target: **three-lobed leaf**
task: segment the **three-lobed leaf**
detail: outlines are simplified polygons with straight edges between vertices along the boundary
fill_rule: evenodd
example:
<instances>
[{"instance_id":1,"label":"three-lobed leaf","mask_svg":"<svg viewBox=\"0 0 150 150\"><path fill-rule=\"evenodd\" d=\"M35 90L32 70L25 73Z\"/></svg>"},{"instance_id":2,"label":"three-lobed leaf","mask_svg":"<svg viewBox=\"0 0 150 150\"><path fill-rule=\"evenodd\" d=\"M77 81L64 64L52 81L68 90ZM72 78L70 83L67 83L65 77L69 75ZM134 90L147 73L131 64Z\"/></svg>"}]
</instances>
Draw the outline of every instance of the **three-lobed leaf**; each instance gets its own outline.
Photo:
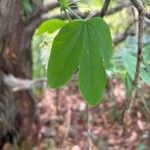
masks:
<instances>
[{"instance_id":1,"label":"three-lobed leaf","mask_svg":"<svg viewBox=\"0 0 150 150\"><path fill-rule=\"evenodd\" d=\"M54 40L48 65L48 74L47 72L49 87L56 88L65 84L71 77L77 68L79 68L79 85L81 93L87 102L87 103L91 105L95 105L100 102L103 94L106 82L106 76L104 66L110 63L110 61L112 54L112 44L110 31L108 26L102 18L97 17L86 21L73 21L69 23L62 27L62 28Z\"/></svg>"}]
</instances>

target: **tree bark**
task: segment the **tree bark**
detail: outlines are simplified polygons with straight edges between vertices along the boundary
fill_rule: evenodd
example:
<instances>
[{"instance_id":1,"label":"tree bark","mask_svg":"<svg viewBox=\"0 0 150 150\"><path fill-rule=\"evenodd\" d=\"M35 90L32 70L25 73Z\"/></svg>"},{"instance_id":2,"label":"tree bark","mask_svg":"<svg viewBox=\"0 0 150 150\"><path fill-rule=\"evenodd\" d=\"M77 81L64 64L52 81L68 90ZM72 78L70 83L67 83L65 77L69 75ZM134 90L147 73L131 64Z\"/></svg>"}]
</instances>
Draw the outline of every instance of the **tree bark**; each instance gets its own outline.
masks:
<instances>
[{"instance_id":1,"label":"tree bark","mask_svg":"<svg viewBox=\"0 0 150 150\"><path fill-rule=\"evenodd\" d=\"M25 24L22 19L22 15L21 0L0 0L0 76L2 77L3 73L7 74L11 74L16 77L23 78L27 78L31 79L32 75L32 65L31 48L31 43L32 33L25 33ZM0 80L0 104L2 104L0 107L0 141L2 141L1 139L7 140L8 138L6 137L10 132L19 134L20 139L23 139L27 137L31 128L32 123L34 118L34 109L35 111L34 96L32 91L23 91L14 93L8 89L8 87ZM8 127L3 125L2 119L6 119L5 122L9 124L12 122L12 128L6 128ZM4 117L10 108L14 112L10 114L7 113L8 117ZM9 105L11 107L5 107Z\"/></svg>"}]
</instances>

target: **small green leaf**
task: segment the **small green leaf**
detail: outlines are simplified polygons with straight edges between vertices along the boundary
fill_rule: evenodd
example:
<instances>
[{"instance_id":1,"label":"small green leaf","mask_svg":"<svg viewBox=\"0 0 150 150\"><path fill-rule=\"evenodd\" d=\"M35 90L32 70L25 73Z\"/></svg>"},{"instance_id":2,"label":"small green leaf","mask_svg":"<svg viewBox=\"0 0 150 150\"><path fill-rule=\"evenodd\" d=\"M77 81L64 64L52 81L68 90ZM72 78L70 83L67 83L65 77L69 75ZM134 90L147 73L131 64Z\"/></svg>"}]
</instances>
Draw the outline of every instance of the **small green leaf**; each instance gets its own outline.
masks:
<instances>
[{"instance_id":1,"label":"small green leaf","mask_svg":"<svg viewBox=\"0 0 150 150\"><path fill-rule=\"evenodd\" d=\"M142 79L146 84L150 85L150 72L149 71L145 69L141 69L141 71L140 75Z\"/></svg>"},{"instance_id":2,"label":"small green leaf","mask_svg":"<svg viewBox=\"0 0 150 150\"><path fill-rule=\"evenodd\" d=\"M60 6L62 11L65 11L69 6L68 7L69 1L70 0L58 0L58 2Z\"/></svg>"},{"instance_id":3,"label":"small green leaf","mask_svg":"<svg viewBox=\"0 0 150 150\"><path fill-rule=\"evenodd\" d=\"M45 32L52 33L57 30L59 29L67 23L63 20L57 19L52 19L50 20L44 21L39 27L36 34L39 35L45 33Z\"/></svg>"}]
</instances>

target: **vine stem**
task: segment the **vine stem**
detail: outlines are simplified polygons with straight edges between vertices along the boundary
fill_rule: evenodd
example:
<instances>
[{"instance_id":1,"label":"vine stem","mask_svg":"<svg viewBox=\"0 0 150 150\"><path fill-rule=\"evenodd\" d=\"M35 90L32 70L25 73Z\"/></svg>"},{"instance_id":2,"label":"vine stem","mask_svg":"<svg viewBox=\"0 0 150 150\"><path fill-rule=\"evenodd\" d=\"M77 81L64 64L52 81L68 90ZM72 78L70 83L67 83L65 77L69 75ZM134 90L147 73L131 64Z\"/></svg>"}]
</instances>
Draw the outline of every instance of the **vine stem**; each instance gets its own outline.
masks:
<instances>
[{"instance_id":1,"label":"vine stem","mask_svg":"<svg viewBox=\"0 0 150 150\"><path fill-rule=\"evenodd\" d=\"M102 11L101 9L100 16L103 18L105 16L108 8L111 0L105 0L103 4Z\"/></svg>"},{"instance_id":2,"label":"vine stem","mask_svg":"<svg viewBox=\"0 0 150 150\"><path fill-rule=\"evenodd\" d=\"M144 24L144 11L142 3L137 0L131 0L132 4L134 5L138 12L138 19L137 36L137 56L136 63L135 74L134 78L132 82L131 88L127 98L126 101L125 107L123 111L123 118L127 109L128 110L129 109L131 104L132 104L132 100L135 96L135 88L137 87L140 75L140 69L143 56L142 49L143 51L143 40Z\"/></svg>"},{"instance_id":3,"label":"vine stem","mask_svg":"<svg viewBox=\"0 0 150 150\"><path fill-rule=\"evenodd\" d=\"M83 20L79 15L75 13L72 9L68 8L67 10L74 15L80 20Z\"/></svg>"},{"instance_id":4,"label":"vine stem","mask_svg":"<svg viewBox=\"0 0 150 150\"><path fill-rule=\"evenodd\" d=\"M91 122L91 117L90 110L88 104L86 104L86 119L87 129L87 133L88 143L87 148L88 150L92 150L92 145L91 132L91 125L92 127Z\"/></svg>"}]
</instances>

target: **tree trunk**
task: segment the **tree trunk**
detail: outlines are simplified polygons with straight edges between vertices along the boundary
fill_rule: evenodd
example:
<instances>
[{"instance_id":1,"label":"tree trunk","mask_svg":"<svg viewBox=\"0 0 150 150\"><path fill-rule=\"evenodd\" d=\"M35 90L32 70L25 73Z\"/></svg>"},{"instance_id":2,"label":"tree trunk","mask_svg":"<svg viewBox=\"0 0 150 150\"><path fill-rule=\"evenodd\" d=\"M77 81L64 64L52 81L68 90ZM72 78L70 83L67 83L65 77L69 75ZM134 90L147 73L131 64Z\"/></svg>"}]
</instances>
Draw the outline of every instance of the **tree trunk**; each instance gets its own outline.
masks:
<instances>
[{"instance_id":1,"label":"tree trunk","mask_svg":"<svg viewBox=\"0 0 150 150\"><path fill-rule=\"evenodd\" d=\"M31 44L32 33L28 34L25 31L25 24L22 19L22 11L21 4L20 0L0 0L0 78L4 74L11 74L16 77L23 78L32 78L32 69L31 48L30 50ZM9 139L8 135L19 135L20 139L23 139L27 137L31 128L32 123L34 118L34 108L35 106L34 101L34 97L31 91L12 92L1 80L0 83L0 145L2 145L2 141L5 141ZM5 121L5 126L4 124Z\"/></svg>"}]
</instances>

